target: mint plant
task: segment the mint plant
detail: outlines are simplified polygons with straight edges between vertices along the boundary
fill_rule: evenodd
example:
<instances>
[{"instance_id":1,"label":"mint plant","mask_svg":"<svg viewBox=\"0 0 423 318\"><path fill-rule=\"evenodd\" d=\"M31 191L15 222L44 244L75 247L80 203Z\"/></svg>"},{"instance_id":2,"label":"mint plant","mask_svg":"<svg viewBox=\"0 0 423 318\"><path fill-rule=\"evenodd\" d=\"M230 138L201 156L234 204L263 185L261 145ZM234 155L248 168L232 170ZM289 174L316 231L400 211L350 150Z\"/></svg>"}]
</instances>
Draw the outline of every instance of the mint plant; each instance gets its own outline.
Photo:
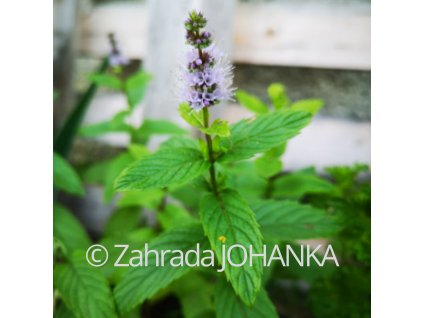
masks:
<instances>
[{"instance_id":1,"label":"mint plant","mask_svg":"<svg viewBox=\"0 0 423 318\"><path fill-rule=\"evenodd\" d=\"M301 132L324 104L318 99L291 101L283 84L273 82L268 89L270 104L242 90L235 91L232 87L232 67L214 44L212 34L206 30L207 20L200 12L191 12L185 23L187 45L191 46L180 74L181 84L179 114L201 136L195 139L185 130L167 121L146 119L138 126L128 124L127 119L141 99L150 76L142 71L128 76L122 70L126 62L115 44L110 72L93 74L90 79L98 85L118 91L126 96L127 108L107 121L79 129L80 135L88 137L117 132L128 134L131 143L118 155L108 160L75 170L59 155L54 156L55 187L75 195L83 195L83 183L104 186L104 200L107 205L114 199L116 208L107 223L102 236L94 243L103 245L109 252L109 261L101 267L89 266L85 253L93 241L83 227L70 211L58 203L54 204L54 258L55 316L91 318L104 317L166 317L166 312L160 301L177 297L177 314L190 317L276 317L289 311L268 295L270 290L279 287L273 282L281 278L309 284L310 293L305 298L314 314L327 317L349 317L345 310L348 296L341 293L335 310L321 305L325 293L331 294L341 282L350 289L359 281L364 292L355 298L364 305L360 317L366 317L369 253L369 183L358 179L359 172L368 171L366 166L328 168L325 179L313 167L291 172L284 169L283 156L290 140ZM340 251L343 270L330 265L326 268L279 267L277 263L267 268L259 256L241 266L223 266L222 251L237 244L247 249L252 246L255 254L264 254L263 245L290 245L299 250L298 240L326 238ZM143 257L129 252L123 255L116 245L126 244L129 250L142 248L149 242L148 249L163 252L168 250L185 252L199 248L199 253L214 250L213 266L172 266L174 255L165 252L163 262L157 266L154 253ZM250 117L231 124L220 117L211 122L213 109L234 98L252 113ZM155 152L148 149L148 142L153 135L169 136ZM244 256L239 248L232 251L232 261L240 265ZM190 254L187 261L195 263L195 255ZM132 266L114 266L118 257L120 263ZM360 219L356 220L354 210L359 211ZM358 271L352 264L360 264Z\"/></svg>"}]
</instances>

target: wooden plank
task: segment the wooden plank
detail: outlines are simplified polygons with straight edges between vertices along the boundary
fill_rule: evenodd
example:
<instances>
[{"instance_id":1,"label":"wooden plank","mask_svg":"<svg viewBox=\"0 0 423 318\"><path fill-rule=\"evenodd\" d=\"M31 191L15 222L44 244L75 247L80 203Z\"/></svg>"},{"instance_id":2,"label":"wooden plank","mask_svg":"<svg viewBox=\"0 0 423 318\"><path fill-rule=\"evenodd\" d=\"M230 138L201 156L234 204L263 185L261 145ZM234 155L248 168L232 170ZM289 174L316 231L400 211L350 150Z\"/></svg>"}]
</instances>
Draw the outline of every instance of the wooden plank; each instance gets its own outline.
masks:
<instances>
[{"instance_id":1,"label":"wooden plank","mask_svg":"<svg viewBox=\"0 0 423 318\"><path fill-rule=\"evenodd\" d=\"M233 60L238 63L329 68L370 70L370 4L344 5L310 4L301 5L272 3L252 4L242 3L238 5L235 16L234 27L234 46L232 54ZM146 38L148 22L148 15L145 5L138 3L114 3L93 8L93 12L82 21L80 54L95 56L102 56L108 52L108 46L106 34L111 31L115 32L126 54L132 58L144 58L146 51Z\"/></svg>"}]
</instances>

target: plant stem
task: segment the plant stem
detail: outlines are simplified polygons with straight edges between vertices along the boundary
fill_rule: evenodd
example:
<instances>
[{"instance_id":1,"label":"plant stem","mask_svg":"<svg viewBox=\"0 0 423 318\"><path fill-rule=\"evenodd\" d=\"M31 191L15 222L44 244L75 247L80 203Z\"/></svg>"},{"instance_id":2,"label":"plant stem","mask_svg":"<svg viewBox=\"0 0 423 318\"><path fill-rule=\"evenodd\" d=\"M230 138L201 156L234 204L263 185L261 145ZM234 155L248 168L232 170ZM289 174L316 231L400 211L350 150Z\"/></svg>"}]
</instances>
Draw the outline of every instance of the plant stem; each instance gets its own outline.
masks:
<instances>
[{"instance_id":1,"label":"plant stem","mask_svg":"<svg viewBox=\"0 0 423 318\"><path fill-rule=\"evenodd\" d=\"M218 191L216 179L216 175L214 163L213 149L211 136L209 134L205 133L206 142L207 142L208 155L210 164L210 168L209 170L210 174L211 186L213 193L217 195ZM203 111L203 115L204 127L208 128L209 126L209 115L208 108L204 106Z\"/></svg>"}]
</instances>

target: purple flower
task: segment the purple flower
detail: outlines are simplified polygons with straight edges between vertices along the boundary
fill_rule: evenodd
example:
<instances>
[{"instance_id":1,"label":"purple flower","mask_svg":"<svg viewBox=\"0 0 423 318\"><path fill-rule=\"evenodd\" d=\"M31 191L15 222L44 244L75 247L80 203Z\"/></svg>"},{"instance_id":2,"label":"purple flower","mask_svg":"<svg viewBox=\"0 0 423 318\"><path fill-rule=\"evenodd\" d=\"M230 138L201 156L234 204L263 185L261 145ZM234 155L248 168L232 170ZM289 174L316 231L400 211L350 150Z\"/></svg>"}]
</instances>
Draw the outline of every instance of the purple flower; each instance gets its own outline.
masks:
<instances>
[{"instance_id":1,"label":"purple flower","mask_svg":"<svg viewBox=\"0 0 423 318\"><path fill-rule=\"evenodd\" d=\"M201 28L205 26L206 21L200 13L193 12L190 15L189 23L185 22L187 30L187 43L194 47L188 53L186 59L185 66L182 71L181 82L181 101L188 102L192 109L198 111L206 107L212 106L226 100L232 100L234 90L231 86L233 77L232 72L232 67L223 54L213 45L211 45L211 34L206 31L201 33Z\"/></svg>"}]
</instances>

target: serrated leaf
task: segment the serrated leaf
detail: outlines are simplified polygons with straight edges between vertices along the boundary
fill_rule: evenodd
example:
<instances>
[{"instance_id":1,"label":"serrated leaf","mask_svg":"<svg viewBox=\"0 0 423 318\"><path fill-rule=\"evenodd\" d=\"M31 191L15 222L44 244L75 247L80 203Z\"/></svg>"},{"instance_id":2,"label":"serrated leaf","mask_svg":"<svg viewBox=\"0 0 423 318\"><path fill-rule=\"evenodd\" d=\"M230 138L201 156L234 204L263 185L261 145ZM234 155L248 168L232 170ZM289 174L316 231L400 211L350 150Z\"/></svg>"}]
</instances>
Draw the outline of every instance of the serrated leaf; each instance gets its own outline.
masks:
<instances>
[{"instance_id":1,"label":"serrated leaf","mask_svg":"<svg viewBox=\"0 0 423 318\"><path fill-rule=\"evenodd\" d=\"M268 178L276 174L281 172L282 168L282 163L280 159L271 156L265 155L256 159L254 162L255 167L258 175L264 178Z\"/></svg>"},{"instance_id":2,"label":"serrated leaf","mask_svg":"<svg viewBox=\"0 0 423 318\"><path fill-rule=\"evenodd\" d=\"M236 97L240 104L249 110L257 114L264 114L270 111L269 110L269 109L265 103L264 103L258 98L242 90L237 90L236 95Z\"/></svg>"},{"instance_id":3,"label":"serrated leaf","mask_svg":"<svg viewBox=\"0 0 423 318\"><path fill-rule=\"evenodd\" d=\"M313 116L323 107L324 103L322 100L318 99L303 99L305 100L300 100L293 103L290 107L291 110L296 110L308 112L312 114Z\"/></svg>"},{"instance_id":4,"label":"serrated leaf","mask_svg":"<svg viewBox=\"0 0 423 318\"><path fill-rule=\"evenodd\" d=\"M181 103L179 106L179 112L182 118L189 124L194 127L198 128L203 127L203 120L200 115L201 114L197 112L190 107L188 103Z\"/></svg>"},{"instance_id":5,"label":"serrated leaf","mask_svg":"<svg viewBox=\"0 0 423 318\"><path fill-rule=\"evenodd\" d=\"M337 189L333 184L326 180L316 175L308 173L298 172L300 173L294 173L280 177L274 183L273 189L272 193L274 197L278 197L290 199L295 200L299 199L306 194L311 193L330 193L337 194Z\"/></svg>"},{"instance_id":6,"label":"serrated leaf","mask_svg":"<svg viewBox=\"0 0 423 318\"><path fill-rule=\"evenodd\" d=\"M91 81L99 86L106 87L111 89L118 90L122 89L123 85L122 81L120 79L113 75L109 74L103 74L97 73L95 74L91 74L90 73L89 78Z\"/></svg>"},{"instance_id":7,"label":"serrated leaf","mask_svg":"<svg viewBox=\"0 0 423 318\"><path fill-rule=\"evenodd\" d=\"M151 75L142 71L141 70L127 79L124 85L124 87L128 102L131 109L134 109L143 98L148 84L152 77Z\"/></svg>"},{"instance_id":8,"label":"serrated leaf","mask_svg":"<svg viewBox=\"0 0 423 318\"><path fill-rule=\"evenodd\" d=\"M77 250L85 250L91 245L91 241L87 233L76 217L68 210L62 206L56 203L53 208L53 234L56 239L60 241L63 246L64 246L66 255L72 255L73 252Z\"/></svg>"},{"instance_id":9,"label":"serrated leaf","mask_svg":"<svg viewBox=\"0 0 423 318\"><path fill-rule=\"evenodd\" d=\"M128 207L126 208L121 208L113 212L109 218L105 226L104 232L104 236L122 237L132 230L136 229L139 223L140 219L140 211L141 213L140 207Z\"/></svg>"},{"instance_id":10,"label":"serrated leaf","mask_svg":"<svg viewBox=\"0 0 423 318\"><path fill-rule=\"evenodd\" d=\"M216 318L277 318L278 315L274 306L264 289L259 291L255 302L252 306L247 306L237 297L232 288L224 279L220 279L217 284L215 294L216 314Z\"/></svg>"},{"instance_id":11,"label":"serrated leaf","mask_svg":"<svg viewBox=\"0 0 423 318\"><path fill-rule=\"evenodd\" d=\"M204 128L206 127L200 128L199 129L199 130L206 134L211 135L216 135L222 137L226 137L230 136L230 131L228 122L220 119L216 119L212 124L210 127Z\"/></svg>"},{"instance_id":12,"label":"serrated leaf","mask_svg":"<svg viewBox=\"0 0 423 318\"><path fill-rule=\"evenodd\" d=\"M55 187L71 194L78 195L84 195L84 189L82 185L81 181L78 175L70 164L57 153L53 153L53 183Z\"/></svg>"},{"instance_id":13,"label":"serrated leaf","mask_svg":"<svg viewBox=\"0 0 423 318\"><path fill-rule=\"evenodd\" d=\"M231 137L222 139L222 144L224 144L228 150L223 156L218 159L220 161L226 161L247 159L259 153L267 151L275 147L297 135L310 121L311 115L305 112L291 111L280 111L258 116L255 120L242 120L231 127Z\"/></svg>"},{"instance_id":14,"label":"serrated leaf","mask_svg":"<svg viewBox=\"0 0 423 318\"><path fill-rule=\"evenodd\" d=\"M245 247L248 252L250 244L255 253L261 253L263 249L262 238L260 231L253 212L241 196L234 190L227 189L219 193L217 197L213 194L209 193L204 195L200 203L200 214L205 232L209 239L210 244L215 252L220 264L222 263L222 248L223 244L228 248L235 244L239 244ZM262 267L262 262L255 257L251 267L248 261L241 267L230 266L226 266L225 273L227 277L230 281L235 291L245 303L249 305L253 304L257 293L261 285ZM240 248L234 248L231 253L233 262L238 264L242 262L244 255ZM221 237L225 237L225 243L221 242Z\"/></svg>"},{"instance_id":15,"label":"serrated leaf","mask_svg":"<svg viewBox=\"0 0 423 318\"><path fill-rule=\"evenodd\" d=\"M205 160L201 152L190 148L176 148L174 149L163 149L156 153L146 157L136 162L126 169L118 178L115 183L116 189L121 191L134 190L143 190L153 188L161 188L173 185L181 184L199 176L207 170L209 166L209 162Z\"/></svg>"},{"instance_id":16,"label":"serrated leaf","mask_svg":"<svg viewBox=\"0 0 423 318\"><path fill-rule=\"evenodd\" d=\"M315 208L311 206L291 201L284 201L264 200L251 205L252 210L255 212L257 221L260 225L261 230L265 239L270 240L289 240L306 239L326 237L330 236L341 230L341 225L338 218L321 209Z\"/></svg>"},{"instance_id":17,"label":"serrated leaf","mask_svg":"<svg viewBox=\"0 0 423 318\"><path fill-rule=\"evenodd\" d=\"M120 313L124 314L128 312L136 306L142 303L163 288L167 286L173 281L190 271L191 267L185 266L172 267L169 260L176 255L172 253L164 253L164 266L156 266L156 256L151 252L148 259L149 265L131 269L122 279L114 290L115 299ZM198 242L202 248L206 248L206 242L201 225L197 224L192 225L176 228L164 233L152 241L149 246L149 250L156 250L160 254L162 250L169 250L173 251L178 250L185 252L196 248ZM191 254L190 263L195 255Z\"/></svg>"},{"instance_id":18,"label":"serrated leaf","mask_svg":"<svg viewBox=\"0 0 423 318\"><path fill-rule=\"evenodd\" d=\"M285 108L290 102L290 101L286 93L286 89L284 85L279 83L272 83L268 88L268 95L275 109L278 110Z\"/></svg>"},{"instance_id":19,"label":"serrated leaf","mask_svg":"<svg viewBox=\"0 0 423 318\"><path fill-rule=\"evenodd\" d=\"M93 267L88 264L85 256L85 252L77 251L73 255L69 263L65 263L56 265L53 270L54 284L59 291L62 298L68 308L74 313L76 317L83 318L112 318L117 317L115 310L112 294L110 288L106 279L98 268Z\"/></svg>"}]
</instances>

